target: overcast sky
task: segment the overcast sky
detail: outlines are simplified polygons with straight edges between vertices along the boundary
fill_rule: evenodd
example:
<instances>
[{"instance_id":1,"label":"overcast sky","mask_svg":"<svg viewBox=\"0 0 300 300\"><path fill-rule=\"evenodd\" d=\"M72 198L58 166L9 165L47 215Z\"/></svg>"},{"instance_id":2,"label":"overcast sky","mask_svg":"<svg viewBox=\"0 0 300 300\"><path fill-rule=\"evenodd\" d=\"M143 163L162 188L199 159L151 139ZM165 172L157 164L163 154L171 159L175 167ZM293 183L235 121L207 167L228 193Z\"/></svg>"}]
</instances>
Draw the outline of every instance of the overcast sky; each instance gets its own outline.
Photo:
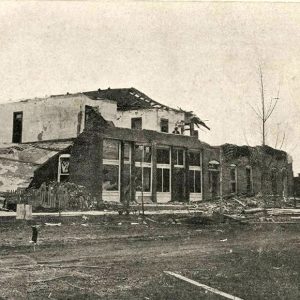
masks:
<instances>
[{"instance_id":1,"label":"overcast sky","mask_svg":"<svg viewBox=\"0 0 300 300\"><path fill-rule=\"evenodd\" d=\"M249 105L258 106L260 102L259 67L261 63L264 78L266 101L280 94L278 104L268 124L269 131L267 141L270 146L280 146L285 132L284 148L294 157L294 172L300 172L300 99L300 3L289 4L275 3L263 4L174 2L144 3L54 2L33 3L29 2L0 2L0 102L32 97L92 90L100 88L135 87L155 100L171 106L193 111L211 127L211 131L200 131L199 138L211 144L233 143L254 145L261 143L259 123Z\"/></svg>"}]
</instances>

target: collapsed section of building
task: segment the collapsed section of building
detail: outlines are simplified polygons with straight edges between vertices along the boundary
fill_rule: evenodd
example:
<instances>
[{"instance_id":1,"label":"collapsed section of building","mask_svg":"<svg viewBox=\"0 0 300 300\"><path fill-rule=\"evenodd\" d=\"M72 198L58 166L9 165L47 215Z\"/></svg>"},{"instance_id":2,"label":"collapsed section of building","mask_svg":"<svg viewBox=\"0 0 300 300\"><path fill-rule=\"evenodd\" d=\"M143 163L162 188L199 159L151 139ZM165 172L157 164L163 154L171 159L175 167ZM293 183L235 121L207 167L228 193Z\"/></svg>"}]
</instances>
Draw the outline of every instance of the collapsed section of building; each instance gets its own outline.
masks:
<instances>
[{"instance_id":1,"label":"collapsed section of building","mask_svg":"<svg viewBox=\"0 0 300 300\"><path fill-rule=\"evenodd\" d=\"M49 97L44 99L7 104L2 111L6 117L12 116L10 126L3 126L0 132L2 141L18 143L39 149L37 159L30 159L32 176L30 188L38 188L53 181L62 182L69 182L86 188L99 202L103 201L126 202L143 200L150 203L187 202L210 200L237 195L252 195L260 193L286 197L293 193L293 184L292 161L287 153L267 146L261 147L239 146L228 144L213 147L199 140L197 127L201 126L209 129L207 125L193 113L168 107L157 102L132 87L131 89L111 89ZM28 184L30 171L24 183Z\"/></svg>"},{"instance_id":2,"label":"collapsed section of building","mask_svg":"<svg viewBox=\"0 0 300 300\"><path fill-rule=\"evenodd\" d=\"M145 202L152 203L164 203L172 201L187 202L218 199L221 195L227 197L235 195L250 195L262 193L286 197L292 193L292 164L285 152L266 147L257 147L239 146L226 144L219 147L212 147L194 137L161 133L147 130L134 130L114 127L102 128L89 128L75 139L73 145L48 161L36 170L31 186L38 187L44 182L56 180L61 181L67 181L84 186L100 201L111 201L120 202L135 201L140 202L142 197Z\"/></svg>"}]
</instances>

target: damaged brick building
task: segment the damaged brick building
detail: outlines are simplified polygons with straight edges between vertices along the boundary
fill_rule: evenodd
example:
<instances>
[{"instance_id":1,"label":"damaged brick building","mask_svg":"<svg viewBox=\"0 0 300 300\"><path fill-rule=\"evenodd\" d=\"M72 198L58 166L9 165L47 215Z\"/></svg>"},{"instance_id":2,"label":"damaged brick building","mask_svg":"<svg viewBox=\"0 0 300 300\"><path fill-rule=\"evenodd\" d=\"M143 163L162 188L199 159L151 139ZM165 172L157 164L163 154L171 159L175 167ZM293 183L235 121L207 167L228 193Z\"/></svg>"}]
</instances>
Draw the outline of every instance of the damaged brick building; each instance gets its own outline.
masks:
<instances>
[{"instance_id":1,"label":"damaged brick building","mask_svg":"<svg viewBox=\"0 0 300 300\"><path fill-rule=\"evenodd\" d=\"M192 113L162 105L135 89L130 89L111 89L61 96L52 96L34 104L43 106L42 102L53 100L58 106L45 118L38 115L42 123L38 128L31 129L30 122L25 127L15 125L16 112L20 114L25 125L26 110L22 111L16 104L10 114L13 120L10 135L13 140L16 135L15 128L21 128L21 141L26 142L39 143L40 147L49 140L68 142L68 146L51 157L34 171L34 176L30 186L39 187L43 182L58 181L68 181L85 186L101 201L140 201L142 197L146 202L163 203L171 201L188 202L215 199L221 196L226 197L238 194L253 195L261 192L286 197L292 193L292 163L287 153L268 147L259 147L239 146L226 144L218 147L213 147L199 140L196 126L208 127L201 119ZM52 127L44 125L50 120L53 112L56 116L51 123ZM69 113L72 120L63 124ZM65 101L59 114L60 104ZM30 100L26 103L33 105Z\"/></svg>"}]
</instances>

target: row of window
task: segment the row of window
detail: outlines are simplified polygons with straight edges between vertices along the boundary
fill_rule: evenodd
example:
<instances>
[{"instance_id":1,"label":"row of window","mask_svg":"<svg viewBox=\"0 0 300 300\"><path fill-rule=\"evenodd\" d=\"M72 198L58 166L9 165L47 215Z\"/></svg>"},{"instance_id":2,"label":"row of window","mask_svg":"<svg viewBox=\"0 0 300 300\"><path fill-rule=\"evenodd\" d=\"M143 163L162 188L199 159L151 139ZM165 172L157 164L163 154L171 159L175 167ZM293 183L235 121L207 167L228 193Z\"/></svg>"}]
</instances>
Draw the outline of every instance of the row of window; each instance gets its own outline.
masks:
<instances>
[{"instance_id":1,"label":"row of window","mask_svg":"<svg viewBox=\"0 0 300 300\"><path fill-rule=\"evenodd\" d=\"M119 157L119 142L112 140L105 140L104 144L103 189L105 191L119 191L119 180L120 176ZM136 164L136 175L135 182L137 191L151 192L151 186L152 167L151 162L151 146L136 146L136 150L138 154ZM157 151L157 174L156 178L157 192L170 192L170 153L169 149L158 148ZM190 158L191 166L189 172L189 189L190 193L201 193L201 181L200 152L190 152ZM60 155L60 159L58 175L59 181L64 181L68 179L69 175L69 154ZM231 165L230 170L230 189L231 193L237 193L237 169L235 165ZM129 153L129 145L125 146L126 151L124 169L125 180L129 185L130 180ZM182 167L184 163L184 151L178 148L175 152L175 167ZM252 192L252 171L250 167L246 167L246 183L248 192ZM209 179L211 187L214 185L213 181L218 181L218 177L214 177L210 174ZM215 167L214 169L210 169L211 173L214 173L219 170ZM215 182L216 188L219 183Z\"/></svg>"},{"instance_id":2,"label":"row of window","mask_svg":"<svg viewBox=\"0 0 300 300\"><path fill-rule=\"evenodd\" d=\"M119 181L120 175L120 141L105 139L103 146L103 191L120 191ZM136 145L135 150L135 159L136 175L135 182L137 191L151 192L152 161L151 152L151 146L143 145ZM157 148L157 173L156 178L157 192L170 192L170 184L171 178L170 169L171 165L170 148ZM200 152L198 151L193 152L191 151L188 158L190 166L189 175L189 191L192 193L201 193L201 165ZM58 175L59 181L66 181L69 175L69 154L60 156L59 170ZM130 148L128 143L124 143L124 169L125 182L130 182ZM183 149L174 149L174 160L175 168L183 168L185 159Z\"/></svg>"},{"instance_id":3,"label":"row of window","mask_svg":"<svg viewBox=\"0 0 300 300\"><path fill-rule=\"evenodd\" d=\"M120 141L105 139L103 145L103 191L119 191L119 186L120 170L119 166L120 162ZM135 182L137 191L151 192L152 164L152 148L148 145L136 145L134 150L135 159L136 175ZM157 192L170 192L170 185L171 177L170 173L171 161L171 153L169 148L157 147L157 171L156 180ZM190 185L190 193L201 193L201 166L200 151L191 152L189 154L188 160L191 168L199 169L190 171L190 181L194 183ZM176 168L183 168L185 163L184 153L183 149L175 149L173 153L174 157L174 164ZM130 146L128 143L124 143L124 166L129 165L130 161Z\"/></svg>"},{"instance_id":4,"label":"row of window","mask_svg":"<svg viewBox=\"0 0 300 300\"><path fill-rule=\"evenodd\" d=\"M120 152L120 144L118 141L105 139L103 145L103 159L110 160L119 160ZM143 145L135 145L135 161L138 162L151 163L152 157L151 146ZM157 164L170 164L170 148L157 148ZM189 151L188 161L190 166L200 166L201 164L200 155L200 151ZM180 166L184 166L184 162L185 158L183 149L174 149L174 164ZM124 143L124 160L130 162L130 148L129 143Z\"/></svg>"},{"instance_id":5,"label":"row of window","mask_svg":"<svg viewBox=\"0 0 300 300\"><path fill-rule=\"evenodd\" d=\"M141 130L142 128L142 118L140 117L136 118L132 118L131 121L131 129L136 129ZM169 131L169 120L164 118L163 117L160 121L160 131L163 132L168 133Z\"/></svg>"}]
</instances>

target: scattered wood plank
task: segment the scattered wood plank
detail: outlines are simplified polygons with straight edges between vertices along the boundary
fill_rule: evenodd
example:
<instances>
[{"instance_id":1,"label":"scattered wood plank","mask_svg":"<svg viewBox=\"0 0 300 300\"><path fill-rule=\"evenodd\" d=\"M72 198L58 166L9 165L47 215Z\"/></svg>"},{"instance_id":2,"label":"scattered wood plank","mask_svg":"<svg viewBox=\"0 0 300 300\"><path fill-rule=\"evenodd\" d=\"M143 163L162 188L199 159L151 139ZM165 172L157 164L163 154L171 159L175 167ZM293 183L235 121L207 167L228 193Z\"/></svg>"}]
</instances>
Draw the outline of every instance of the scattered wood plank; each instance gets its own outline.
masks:
<instances>
[{"instance_id":1,"label":"scattered wood plank","mask_svg":"<svg viewBox=\"0 0 300 300\"><path fill-rule=\"evenodd\" d=\"M232 199L241 205L241 206L246 207L246 204L239 200L235 198Z\"/></svg>"},{"instance_id":2,"label":"scattered wood plank","mask_svg":"<svg viewBox=\"0 0 300 300\"><path fill-rule=\"evenodd\" d=\"M63 224L59 223L45 223L45 226L60 226Z\"/></svg>"},{"instance_id":3,"label":"scattered wood plank","mask_svg":"<svg viewBox=\"0 0 300 300\"><path fill-rule=\"evenodd\" d=\"M229 294L216 289L203 284L202 284L176 273L168 271L164 271L164 273L175 277L189 283L202 288L211 292L232 300L244 300L240 298Z\"/></svg>"}]
</instances>

